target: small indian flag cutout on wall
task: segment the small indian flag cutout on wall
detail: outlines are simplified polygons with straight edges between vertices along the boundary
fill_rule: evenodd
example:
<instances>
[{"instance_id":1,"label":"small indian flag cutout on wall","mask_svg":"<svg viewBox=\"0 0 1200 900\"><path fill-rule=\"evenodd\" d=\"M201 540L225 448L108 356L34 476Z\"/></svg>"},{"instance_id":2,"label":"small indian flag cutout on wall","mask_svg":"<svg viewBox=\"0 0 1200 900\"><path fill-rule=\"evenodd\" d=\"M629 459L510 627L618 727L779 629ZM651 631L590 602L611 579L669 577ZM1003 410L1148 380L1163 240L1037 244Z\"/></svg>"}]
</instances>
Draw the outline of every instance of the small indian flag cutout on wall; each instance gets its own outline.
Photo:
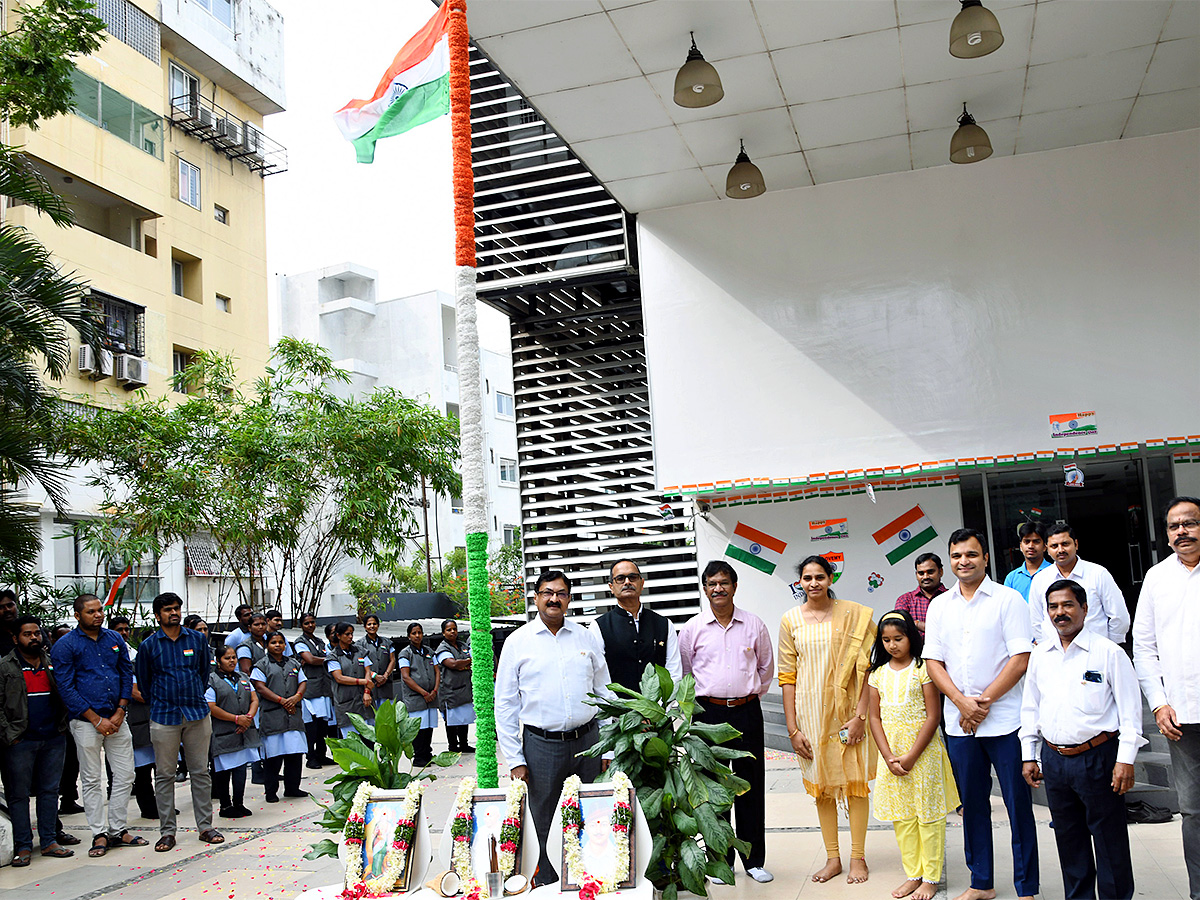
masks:
<instances>
[{"instance_id":1,"label":"small indian flag cutout on wall","mask_svg":"<svg viewBox=\"0 0 1200 900\"><path fill-rule=\"evenodd\" d=\"M809 520L809 526L810 540L822 540L839 539L848 537L848 520L845 518L835 519Z\"/></svg>"},{"instance_id":2,"label":"small indian flag cutout on wall","mask_svg":"<svg viewBox=\"0 0 1200 900\"><path fill-rule=\"evenodd\" d=\"M889 563L893 565L920 547L936 538L936 532L919 505L915 506L874 533L873 538L883 551Z\"/></svg>"},{"instance_id":3,"label":"small indian flag cutout on wall","mask_svg":"<svg viewBox=\"0 0 1200 900\"><path fill-rule=\"evenodd\" d=\"M738 521L725 555L736 560L743 562L768 575L773 574L776 567L782 560L782 555L787 546L786 542Z\"/></svg>"}]
</instances>

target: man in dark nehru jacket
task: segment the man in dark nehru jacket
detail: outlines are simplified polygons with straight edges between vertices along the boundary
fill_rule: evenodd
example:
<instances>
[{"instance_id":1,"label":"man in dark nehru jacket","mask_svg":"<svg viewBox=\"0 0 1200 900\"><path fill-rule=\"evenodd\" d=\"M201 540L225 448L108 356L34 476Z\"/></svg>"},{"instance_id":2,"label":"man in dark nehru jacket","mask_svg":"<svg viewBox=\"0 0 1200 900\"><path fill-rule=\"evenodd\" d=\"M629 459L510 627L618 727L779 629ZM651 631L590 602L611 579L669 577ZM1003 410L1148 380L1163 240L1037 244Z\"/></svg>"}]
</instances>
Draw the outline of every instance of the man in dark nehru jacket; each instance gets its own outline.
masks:
<instances>
[{"instance_id":1,"label":"man in dark nehru jacket","mask_svg":"<svg viewBox=\"0 0 1200 900\"><path fill-rule=\"evenodd\" d=\"M683 674L676 630L672 622L640 603L645 581L636 563L628 559L622 559L611 565L609 587L619 604L596 620L608 667L613 681L637 691L645 666L652 662L668 669L673 679L678 681Z\"/></svg>"}]
</instances>

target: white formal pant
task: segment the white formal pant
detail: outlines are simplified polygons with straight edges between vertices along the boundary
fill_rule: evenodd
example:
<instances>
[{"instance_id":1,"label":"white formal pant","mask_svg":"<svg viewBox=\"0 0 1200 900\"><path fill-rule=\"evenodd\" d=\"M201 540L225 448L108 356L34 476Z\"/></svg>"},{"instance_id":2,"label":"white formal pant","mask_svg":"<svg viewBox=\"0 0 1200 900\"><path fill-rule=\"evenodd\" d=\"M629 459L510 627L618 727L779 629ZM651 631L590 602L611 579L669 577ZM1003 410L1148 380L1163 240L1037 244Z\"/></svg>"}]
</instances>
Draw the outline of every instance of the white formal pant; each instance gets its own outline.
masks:
<instances>
[{"instance_id":1,"label":"white formal pant","mask_svg":"<svg viewBox=\"0 0 1200 900\"><path fill-rule=\"evenodd\" d=\"M69 724L77 751L85 815L94 838L100 835L118 835L126 829L128 807L135 775L135 765L131 731L124 720L113 735L103 736L86 720L72 719ZM102 752L106 757L113 776L111 793L108 797L107 822L105 815L106 791L106 776Z\"/></svg>"}]
</instances>

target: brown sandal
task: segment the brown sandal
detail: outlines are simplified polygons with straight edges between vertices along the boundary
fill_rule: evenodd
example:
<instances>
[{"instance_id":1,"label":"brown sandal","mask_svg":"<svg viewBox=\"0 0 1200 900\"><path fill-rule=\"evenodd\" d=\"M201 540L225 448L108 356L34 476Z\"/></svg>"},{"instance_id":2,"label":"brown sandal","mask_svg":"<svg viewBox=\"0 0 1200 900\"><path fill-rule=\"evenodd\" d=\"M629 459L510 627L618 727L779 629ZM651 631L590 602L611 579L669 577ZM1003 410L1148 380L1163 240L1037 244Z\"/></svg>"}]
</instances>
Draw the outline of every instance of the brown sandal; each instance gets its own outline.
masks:
<instances>
[{"instance_id":1,"label":"brown sandal","mask_svg":"<svg viewBox=\"0 0 1200 900\"><path fill-rule=\"evenodd\" d=\"M176 844L176 837L173 835L163 835L156 843L154 848L155 852L168 852L174 848Z\"/></svg>"},{"instance_id":2,"label":"brown sandal","mask_svg":"<svg viewBox=\"0 0 1200 900\"><path fill-rule=\"evenodd\" d=\"M199 833L198 837L202 841L211 844L219 844L225 841L224 835L214 829L208 829Z\"/></svg>"}]
</instances>

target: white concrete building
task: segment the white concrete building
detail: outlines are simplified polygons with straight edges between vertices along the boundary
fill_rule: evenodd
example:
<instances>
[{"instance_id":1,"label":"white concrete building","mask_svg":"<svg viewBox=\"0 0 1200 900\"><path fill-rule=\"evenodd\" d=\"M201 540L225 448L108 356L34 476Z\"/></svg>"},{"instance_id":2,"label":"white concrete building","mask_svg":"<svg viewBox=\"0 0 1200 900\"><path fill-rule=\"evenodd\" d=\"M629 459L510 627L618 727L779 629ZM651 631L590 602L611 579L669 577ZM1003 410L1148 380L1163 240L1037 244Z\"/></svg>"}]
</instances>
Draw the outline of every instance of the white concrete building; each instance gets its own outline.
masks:
<instances>
[{"instance_id":1,"label":"white concrete building","mask_svg":"<svg viewBox=\"0 0 1200 900\"><path fill-rule=\"evenodd\" d=\"M377 387L392 387L447 414L458 415L459 393L453 297L441 291L429 291L405 297L382 299L377 298L378 272L355 263L343 263L303 273L279 276L280 333L321 344L351 376L349 391L363 394ZM481 327L481 368L484 381L484 429L489 468L488 497L489 548L512 542L520 523L520 515L511 351L507 339L488 338L489 334L507 335L505 329ZM457 547L465 547L462 500L428 493L430 555L435 564ZM500 317L495 311L480 308L481 316ZM333 590L341 591L340 578Z\"/></svg>"}]
</instances>

